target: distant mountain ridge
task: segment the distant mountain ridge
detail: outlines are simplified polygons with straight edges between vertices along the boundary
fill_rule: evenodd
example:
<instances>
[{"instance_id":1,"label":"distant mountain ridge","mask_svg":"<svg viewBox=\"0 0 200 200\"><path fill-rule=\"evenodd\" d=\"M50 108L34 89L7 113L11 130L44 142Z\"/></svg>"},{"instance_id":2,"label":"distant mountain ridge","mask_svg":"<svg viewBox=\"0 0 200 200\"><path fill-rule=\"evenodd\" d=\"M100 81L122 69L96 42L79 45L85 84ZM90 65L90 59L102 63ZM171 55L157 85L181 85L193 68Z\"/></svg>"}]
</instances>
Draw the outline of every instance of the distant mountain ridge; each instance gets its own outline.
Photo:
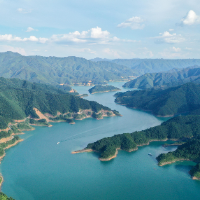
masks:
<instances>
[{"instance_id":1,"label":"distant mountain ridge","mask_svg":"<svg viewBox=\"0 0 200 200\"><path fill-rule=\"evenodd\" d=\"M132 69L138 76L142 75L146 73L156 73L170 70L174 68L184 68L193 66L198 65L200 66L200 59L117 59L111 61L117 64L126 66Z\"/></svg>"},{"instance_id":2,"label":"distant mountain ridge","mask_svg":"<svg viewBox=\"0 0 200 200\"><path fill-rule=\"evenodd\" d=\"M17 78L33 82L49 84L66 84L71 85L76 84L80 84L84 85L90 83L88 84L102 83L110 81L117 81L128 80L130 76L135 76L134 72L130 68L123 66L110 62L94 62L87 60L83 58L73 57L75 56L61 58L57 57L30 56L23 56L17 53L9 52L0 53L0 76L7 78Z\"/></svg>"},{"instance_id":3,"label":"distant mountain ridge","mask_svg":"<svg viewBox=\"0 0 200 200\"><path fill-rule=\"evenodd\" d=\"M124 84L123 87L134 88L142 89L146 89L155 87L158 88L162 88L176 86L184 84L188 82L191 82L199 84L200 82L200 66L194 66L192 67L191 67L183 69L174 69L167 72L153 73L147 73L139 77Z\"/></svg>"}]
</instances>

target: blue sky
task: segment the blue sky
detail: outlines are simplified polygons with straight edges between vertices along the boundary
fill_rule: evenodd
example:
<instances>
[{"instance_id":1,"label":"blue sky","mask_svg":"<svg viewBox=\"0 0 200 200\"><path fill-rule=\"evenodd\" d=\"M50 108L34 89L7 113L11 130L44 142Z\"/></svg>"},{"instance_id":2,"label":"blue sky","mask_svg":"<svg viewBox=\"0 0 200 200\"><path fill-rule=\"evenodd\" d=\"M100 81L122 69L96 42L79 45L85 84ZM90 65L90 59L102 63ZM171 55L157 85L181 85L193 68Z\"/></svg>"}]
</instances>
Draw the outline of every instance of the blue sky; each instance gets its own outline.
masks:
<instances>
[{"instance_id":1,"label":"blue sky","mask_svg":"<svg viewBox=\"0 0 200 200\"><path fill-rule=\"evenodd\" d=\"M138 1L128 0L119 1L109 0L49 0L0 0L0 52L13 51L26 55L59 56L59 57L72 56L84 57L88 59L99 57L113 59L120 58L124 59L129 58L168 58L172 59L185 58L200 58L200 7L199 0L142 0Z\"/></svg>"}]
</instances>

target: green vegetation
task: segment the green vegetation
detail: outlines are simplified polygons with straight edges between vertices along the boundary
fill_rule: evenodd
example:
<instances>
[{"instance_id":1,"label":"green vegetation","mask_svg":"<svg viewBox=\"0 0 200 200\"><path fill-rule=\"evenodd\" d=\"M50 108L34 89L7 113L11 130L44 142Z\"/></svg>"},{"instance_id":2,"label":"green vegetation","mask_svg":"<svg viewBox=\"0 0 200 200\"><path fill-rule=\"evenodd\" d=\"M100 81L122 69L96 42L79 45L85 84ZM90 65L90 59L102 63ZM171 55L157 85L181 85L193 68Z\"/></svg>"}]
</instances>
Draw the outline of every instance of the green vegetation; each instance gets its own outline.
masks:
<instances>
[{"instance_id":1,"label":"green vegetation","mask_svg":"<svg viewBox=\"0 0 200 200\"><path fill-rule=\"evenodd\" d=\"M89 83L91 81L93 84L106 82L110 80L127 80L129 76L134 75L134 71L127 67L119 65L114 63L108 62L94 62L87 60L83 58L73 57L75 56L61 58L57 57L30 56L23 56L17 53L9 52L4 53L0 53L0 76L8 78L17 78L34 82L41 83L58 85L59 84L66 84L71 85L76 84L80 84L84 85Z\"/></svg>"},{"instance_id":2,"label":"green vegetation","mask_svg":"<svg viewBox=\"0 0 200 200\"><path fill-rule=\"evenodd\" d=\"M147 73L139 77L124 84L123 87L134 88L144 89L153 88L163 88L181 85L187 83L187 82L191 82L199 84L200 82L200 67L198 66L194 66L196 67L191 67L180 70L176 69L168 71L169 72L151 73Z\"/></svg>"},{"instance_id":3,"label":"green vegetation","mask_svg":"<svg viewBox=\"0 0 200 200\"><path fill-rule=\"evenodd\" d=\"M170 139L180 140L184 140L187 138L197 137L200 133L200 116L193 115L195 116L181 116L173 118L165 122L158 126L141 131L137 132L120 134L121 135L116 135L112 137L104 138L93 143L88 144L86 148L88 149L92 149L96 151L100 152L100 158L104 158L105 159L110 157L114 155L117 148L119 148L123 150L128 151L136 150L138 145L145 145L152 141L160 141Z\"/></svg>"},{"instance_id":4,"label":"green vegetation","mask_svg":"<svg viewBox=\"0 0 200 200\"><path fill-rule=\"evenodd\" d=\"M8 146L13 144L18 140L20 140L19 136L14 136L13 139L12 139L9 141L4 143L0 143L0 156L3 156L5 152L4 149Z\"/></svg>"},{"instance_id":5,"label":"green vegetation","mask_svg":"<svg viewBox=\"0 0 200 200\"><path fill-rule=\"evenodd\" d=\"M30 124L40 126L49 126L50 124L45 120L47 119L34 120L36 119L30 119Z\"/></svg>"},{"instance_id":6,"label":"green vegetation","mask_svg":"<svg viewBox=\"0 0 200 200\"><path fill-rule=\"evenodd\" d=\"M3 194L5 193L0 192L0 200L15 200L11 197L7 197L7 195Z\"/></svg>"},{"instance_id":7,"label":"green vegetation","mask_svg":"<svg viewBox=\"0 0 200 200\"><path fill-rule=\"evenodd\" d=\"M159 165L163 165L174 162L181 160L189 160L197 162L200 162L200 136L198 136L196 137L189 140L189 141L182 145L177 148L174 152L170 152L166 154L161 154L157 157L158 163Z\"/></svg>"},{"instance_id":8,"label":"green vegetation","mask_svg":"<svg viewBox=\"0 0 200 200\"><path fill-rule=\"evenodd\" d=\"M200 85L197 85L192 83L189 83L176 87L169 88L164 90L159 89L159 90L152 89L150 90L130 91L123 93L117 93L115 96L117 97L114 102L125 105L128 107L149 111L155 115L160 116L172 116L180 114L200 114Z\"/></svg>"},{"instance_id":9,"label":"green vegetation","mask_svg":"<svg viewBox=\"0 0 200 200\"><path fill-rule=\"evenodd\" d=\"M90 94L99 93L108 92L119 91L120 89L111 85L104 85L106 86L101 85L97 85L88 90Z\"/></svg>"},{"instance_id":10,"label":"green vegetation","mask_svg":"<svg viewBox=\"0 0 200 200\"><path fill-rule=\"evenodd\" d=\"M193 178L200 179L200 164L198 163L197 165L190 170L190 173Z\"/></svg>"}]
</instances>

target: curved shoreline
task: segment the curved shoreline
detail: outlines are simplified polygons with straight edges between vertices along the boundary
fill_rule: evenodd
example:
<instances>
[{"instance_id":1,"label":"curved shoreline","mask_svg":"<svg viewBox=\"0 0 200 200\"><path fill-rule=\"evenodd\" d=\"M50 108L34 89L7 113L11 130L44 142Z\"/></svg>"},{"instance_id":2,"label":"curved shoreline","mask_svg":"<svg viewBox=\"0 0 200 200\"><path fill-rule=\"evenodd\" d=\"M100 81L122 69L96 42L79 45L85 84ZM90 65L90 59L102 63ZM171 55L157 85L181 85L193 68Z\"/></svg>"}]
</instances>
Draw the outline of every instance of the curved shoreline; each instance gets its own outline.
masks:
<instances>
[{"instance_id":1,"label":"curved shoreline","mask_svg":"<svg viewBox=\"0 0 200 200\"><path fill-rule=\"evenodd\" d=\"M143 146L149 145L151 143L149 142L162 141L166 141L169 139L158 140L154 139L156 140L151 140L147 143L142 144L138 145L137 146L137 147L133 149L127 150L127 152L131 152L139 150L138 149L138 147ZM123 150L120 148L116 148L116 150L115 154L107 158L99 158L100 161L109 161L117 157L117 155L119 150ZM90 149L84 148L84 149L71 152L73 154L88 152L95 152L99 153L99 152L92 149ZM126 151L125 149L124 151Z\"/></svg>"}]
</instances>

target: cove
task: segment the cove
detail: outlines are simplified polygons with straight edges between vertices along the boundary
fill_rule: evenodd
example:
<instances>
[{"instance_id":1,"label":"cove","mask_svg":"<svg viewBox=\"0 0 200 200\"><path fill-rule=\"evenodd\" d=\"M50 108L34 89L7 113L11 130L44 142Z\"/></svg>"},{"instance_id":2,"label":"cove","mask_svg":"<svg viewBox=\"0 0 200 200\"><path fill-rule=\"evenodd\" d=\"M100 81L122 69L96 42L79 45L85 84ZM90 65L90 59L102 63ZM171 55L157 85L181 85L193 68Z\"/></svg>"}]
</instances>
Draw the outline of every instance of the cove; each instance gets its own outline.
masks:
<instances>
[{"instance_id":1,"label":"cove","mask_svg":"<svg viewBox=\"0 0 200 200\"><path fill-rule=\"evenodd\" d=\"M189 162L181 162L161 167L157 166L156 156L164 152L175 150L175 147L162 147L163 142L152 142L149 146L139 147L138 151L130 153L119 151L117 158L108 162L100 162L96 153L71 154L72 151L82 149L89 143L108 136L145 129L154 126L159 125L164 119L154 117L151 114L131 109L125 107L114 103L114 92L90 95L84 98L89 100L93 100L118 111L124 116L118 117L104 118L103 120L87 119L80 121L76 121L76 125L72 125L65 123L53 123L53 127L38 127L33 131L26 132L25 135L20 136L24 141L12 148L6 151L6 157L4 158L0 167L5 180L2 187L3 192L17 200L72 199L96 200L105 199L167 199L199 199L200 182L192 180L188 172L195 163ZM76 86L78 87L72 87L82 94L90 94L86 91L91 87ZM123 82L119 83L111 83L113 86L122 88ZM148 153L152 153L152 157L148 156ZM126 89L121 90L126 92Z\"/></svg>"}]
</instances>

